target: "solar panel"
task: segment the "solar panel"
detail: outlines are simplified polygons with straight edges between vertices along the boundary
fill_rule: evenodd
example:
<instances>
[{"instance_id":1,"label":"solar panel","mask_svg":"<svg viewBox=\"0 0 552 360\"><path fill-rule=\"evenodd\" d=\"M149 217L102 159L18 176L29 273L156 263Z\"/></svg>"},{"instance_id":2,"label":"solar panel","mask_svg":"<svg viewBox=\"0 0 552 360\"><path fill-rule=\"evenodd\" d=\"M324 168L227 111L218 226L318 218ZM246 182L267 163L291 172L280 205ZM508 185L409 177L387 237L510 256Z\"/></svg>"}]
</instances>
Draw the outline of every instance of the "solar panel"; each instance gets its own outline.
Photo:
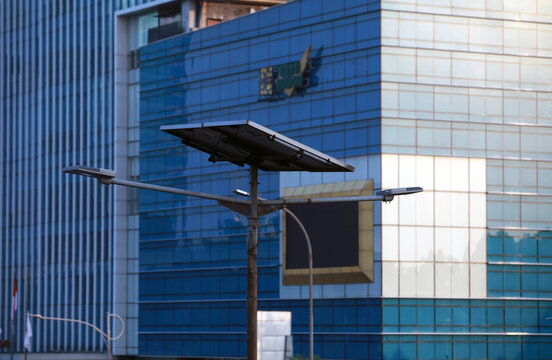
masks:
<instances>
[{"instance_id":1,"label":"solar panel","mask_svg":"<svg viewBox=\"0 0 552 360\"><path fill-rule=\"evenodd\" d=\"M180 138L183 144L193 147L211 155L209 160L213 162L226 161L242 166L246 164L255 166L263 171L298 171L321 172L354 172L354 167L258 124L248 120L236 120L238 121L214 122L162 126L161 130Z\"/></svg>"}]
</instances>

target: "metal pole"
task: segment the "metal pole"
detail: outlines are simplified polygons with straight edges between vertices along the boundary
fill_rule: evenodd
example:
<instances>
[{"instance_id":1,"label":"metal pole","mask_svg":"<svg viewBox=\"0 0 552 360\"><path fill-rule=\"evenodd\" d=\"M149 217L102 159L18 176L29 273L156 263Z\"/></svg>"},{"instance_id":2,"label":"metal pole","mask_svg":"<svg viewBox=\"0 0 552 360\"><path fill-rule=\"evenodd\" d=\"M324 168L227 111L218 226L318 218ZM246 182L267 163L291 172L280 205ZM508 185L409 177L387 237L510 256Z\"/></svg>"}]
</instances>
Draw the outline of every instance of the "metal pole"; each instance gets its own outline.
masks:
<instances>
[{"instance_id":1,"label":"metal pole","mask_svg":"<svg viewBox=\"0 0 552 360\"><path fill-rule=\"evenodd\" d=\"M239 199L227 196L206 193L188 190L145 183L115 178L102 181L99 177L97 180L107 185L112 184L143 189L148 190L164 192L207 199L212 200L219 201L223 201L231 203L242 204L248 205L251 203L245 199Z\"/></svg>"},{"instance_id":2,"label":"metal pole","mask_svg":"<svg viewBox=\"0 0 552 360\"><path fill-rule=\"evenodd\" d=\"M314 353L313 346L314 348L313 329L313 263L312 248L310 239L306 230L302 223L299 219L293 212L286 208L282 209L293 218L297 223L301 229L305 237L306 242L308 250L309 272L309 352L309 356L310 360L313 360Z\"/></svg>"},{"instance_id":3,"label":"metal pole","mask_svg":"<svg viewBox=\"0 0 552 360\"><path fill-rule=\"evenodd\" d=\"M261 203L263 205L280 205L299 204L322 203L345 202L373 201L385 201L385 197L382 195L371 195L369 196L350 196L344 197L322 198L302 198L282 199L262 200Z\"/></svg>"},{"instance_id":4,"label":"metal pole","mask_svg":"<svg viewBox=\"0 0 552 360\"><path fill-rule=\"evenodd\" d=\"M258 215L257 211L258 199L258 170L255 166L251 166L250 171L250 196L251 202L250 215L248 219L248 232L247 255L247 345L247 360L257 360L257 247L258 225Z\"/></svg>"},{"instance_id":5,"label":"metal pole","mask_svg":"<svg viewBox=\"0 0 552 360\"><path fill-rule=\"evenodd\" d=\"M13 319L10 320L11 330L11 338L10 336L11 342L10 355L10 359L13 360L14 355L15 337L15 329L16 315L17 311L15 310L13 314ZM12 288L16 277L16 270L15 269L13 273ZM11 305L14 306L14 304ZM13 303L13 298L12 301Z\"/></svg>"},{"instance_id":6,"label":"metal pole","mask_svg":"<svg viewBox=\"0 0 552 360\"><path fill-rule=\"evenodd\" d=\"M111 360L111 334L110 319L110 315L111 315L108 311L107 314L107 344L108 360Z\"/></svg>"},{"instance_id":7,"label":"metal pole","mask_svg":"<svg viewBox=\"0 0 552 360\"><path fill-rule=\"evenodd\" d=\"M70 322L76 323L91 327L105 339L108 347L108 359L111 359L110 342L118 339L122 336L125 331L125 323L122 317L117 314L113 314L108 312L107 314L108 324L107 334L100 329L96 326L90 323L81 320L75 319L66 318L52 317L43 316L39 314L34 314L28 313L27 316L33 317L38 319L45 320L61 321ZM121 323L122 328L120 333L115 337L111 337L111 330L109 322L110 317L116 317Z\"/></svg>"},{"instance_id":8,"label":"metal pole","mask_svg":"<svg viewBox=\"0 0 552 360\"><path fill-rule=\"evenodd\" d=\"M24 311L26 315L28 312L28 288L29 290L28 281L28 267L26 267L25 270L25 283L24 302ZM27 356L28 350L25 349L25 346L23 350L24 352L24 360L27 360ZM24 319L25 328L27 331L27 316L25 316Z\"/></svg>"}]
</instances>

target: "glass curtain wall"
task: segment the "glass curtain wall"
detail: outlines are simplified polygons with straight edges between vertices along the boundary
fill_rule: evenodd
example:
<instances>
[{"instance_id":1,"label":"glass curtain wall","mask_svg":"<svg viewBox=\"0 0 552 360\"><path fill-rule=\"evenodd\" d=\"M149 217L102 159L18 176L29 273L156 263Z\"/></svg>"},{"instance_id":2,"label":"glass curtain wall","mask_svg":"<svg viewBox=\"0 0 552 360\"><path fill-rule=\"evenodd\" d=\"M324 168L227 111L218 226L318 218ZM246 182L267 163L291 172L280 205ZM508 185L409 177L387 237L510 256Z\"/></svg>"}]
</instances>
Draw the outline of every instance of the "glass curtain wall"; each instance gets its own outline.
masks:
<instances>
[{"instance_id":1,"label":"glass curtain wall","mask_svg":"<svg viewBox=\"0 0 552 360\"><path fill-rule=\"evenodd\" d=\"M144 1L101 1L1 0L0 5L0 109L0 302L0 326L3 330L2 339L10 338L11 296L15 276L18 282L18 308L15 320L14 351L23 352L24 318L25 311L44 315L79 319L93 323L102 329L106 327L106 312L111 311L112 297L113 223L112 212L113 200L111 189L101 187L94 181L63 174L61 170L65 165L78 164L108 168L113 168L113 138L114 128L113 103L113 14L115 10L140 4ZM94 332L74 324L33 319L32 351L103 351L106 343Z\"/></svg>"},{"instance_id":2,"label":"glass curtain wall","mask_svg":"<svg viewBox=\"0 0 552 360\"><path fill-rule=\"evenodd\" d=\"M552 156L552 102L550 84L552 80L552 7L545 1L454 2L399 0L382 2L382 187L421 185L426 191L416 198L401 199L393 206L382 206L383 310L383 331L397 334L384 337L384 355L414 358L544 358L550 350L551 338L547 337L552 325L545 318L552 315L550 297L552 242L550 236L552 220L551 174ZM425 336L408 334L421 331Z\"/></svg>"}]
</instances>

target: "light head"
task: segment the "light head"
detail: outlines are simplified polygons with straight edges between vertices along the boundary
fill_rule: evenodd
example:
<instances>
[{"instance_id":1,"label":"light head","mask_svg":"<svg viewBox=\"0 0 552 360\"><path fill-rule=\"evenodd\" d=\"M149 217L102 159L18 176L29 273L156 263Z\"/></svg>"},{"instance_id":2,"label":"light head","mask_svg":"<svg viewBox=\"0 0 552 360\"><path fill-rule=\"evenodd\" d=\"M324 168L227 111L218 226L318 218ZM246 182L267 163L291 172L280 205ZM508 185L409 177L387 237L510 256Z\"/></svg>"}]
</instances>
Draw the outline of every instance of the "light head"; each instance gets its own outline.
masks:
<instances>
[{"instance_id":1,"label":"light head","mask_svg":"<svg viewBox=\"0 0 552 360\"><path fill-rule=\"evenodd\" d=\"M112 179L116 177L116 172L112 170L100 168L91 167L79 165L73 166L68 166L63 169L63 172L66 173L95 178L101 183L108 185L112 183Z\"/></svg>"},{"instance_id":2,"label":"light head","mask_svg":"<svg viewBox=\"0 0 552 360\"><path fill-rule=\"evenodd\" d=\"M407 187L405 188L396 188L379 191L376 192L376 195L380 195L383 196L383 201L388 202L393 200L395 196L400 195L404 195L421 192L424 190L420 187Z\"/></svg>"},{"instance_id":3,"label":"light head","mask_svg":"<svg viewBox=\"0 0 552 360\"><path fill-rule=\"evenodd\" d=\"M241 196L248 197L250 196L250 193L244 190L240 189L234 189L233 192L234 193Z\"/></svg>"}]
</instances>

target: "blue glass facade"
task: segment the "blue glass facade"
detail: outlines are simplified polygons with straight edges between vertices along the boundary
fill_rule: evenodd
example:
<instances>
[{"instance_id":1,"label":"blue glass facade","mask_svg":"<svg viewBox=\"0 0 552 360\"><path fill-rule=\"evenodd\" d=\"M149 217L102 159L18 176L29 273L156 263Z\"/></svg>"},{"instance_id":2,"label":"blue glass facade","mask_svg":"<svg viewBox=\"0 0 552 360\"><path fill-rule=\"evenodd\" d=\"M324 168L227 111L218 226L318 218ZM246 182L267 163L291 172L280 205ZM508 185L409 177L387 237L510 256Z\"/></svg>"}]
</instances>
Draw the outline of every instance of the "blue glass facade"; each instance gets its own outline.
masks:
<instances>
[{"instance_id":1,"label":"blue glass facade","mask_svg":"<svg viewBox=\"0 0 552 360\"><path fill-rule=\"evenodd\" d=\"M106 312L113 311L114 246L113 199L111 191L89 180L63 174L61 170L65 166L78 163L113 169L114 128L113 97L114 12L119 9L139 4L145 1L102 1L2 0L0 4L0 290L0 339L13 339L14 353L23 352L24 314L26 310L36 314L84 320L106 329ZM33 320L32 352L105 352L105 343L93 330L65 322ZM19 306L15 319L15 335L10 337L11 300L14 276L17 276ZM0 358L8 358L10 349L2 348Z\"/></svg>"},{"instance_id":2,"label":"blue glass facade","mask_svg":"<svg viewBox=\"0 0 552 360\"><path fill-rule=\"evenodd\" d=\"M248 189L248 169L207 161L209 156L184 146L158 129L161 125L244 119L252 120L356 166L353 174L260 173L261 196L277 199L285 188L357 180L373 180L374 189L422 185L426 192L386 204L374 204L374 282L362 284L315 285L315 353L330 359L547 359L552 350L552 261L552 4L545 0L452 1L432 0L300 0L140 47L139 69L118 67L144 43L156 16L143 0L102 1L0 1L0 322L4 338L8 338L13 275L18 276L20 307L16 317L15 352L23 352L24 298L31 313L85 319L105 330L107 310L123 314L131 330L114 347L117 354L153 356L238 357L245 356L246 219L208 201L150 192L120 197L121 190L60 173L64 165L79 164L116 169L120 175L141 181L227 195L237 188ZM262 217L259 238L259 310L291 310L295 353L308 353L308 292L305 287L282 284L282 221L278 213ZM71 324L35 321L32 352L105 352L105 345L94 332ZM311 56L310 86L289 97L267 98L259 95L259 69L299 60L310 44ZM128 76L124 98L118 86ZM0 358L8 357L8 350L0 350Z\"/></svg>"},{"instance_id":3,"label":"blue glass facade","mask_svg":"<svg viewBox=\"0 0 552 360\"><path fill-rule=\"evenodd\" d=\"M109 65L102 61L111 51L111 32L106 23L113 6L102 1L89 6L72 2L1 1L0 5L2 62L0 66L2 115L0 135L0 199L2 218L0 225L1 323L5 338L9 338L11 295L14 274L19 278L19 309L16 319L16 351L22 351L24 319L23 300L27 296L30 312L59 316L77 316L96 323L101 323L108 308L111 268L109 264L110 250L109 193L86 182L66 177L60 170L69 162L85 159L100 166L109 166L112 123L102 118L109 115L110 93L100 90L110 85ZM104 345L92 332L66 324L41 322L36 324L36 338L32 350L97 351ZM88 199L74 199L77 194L88 194ZM27 268L30 287L24 279ZM91 196L99 202L90 201Z\"/></svg>"},{"instance_id":4,"label":"blue glass facade","mask_svg":"<svg viewBox=\"0 0 552 360\"><path fill-rule=\"evenodd\" d=\"M552 13L550 6L534 0L526 9L513 0L483 5L442 4L437 1L297 1L141 48L140 84L141 180L226 195L236 188L247 188L247 170L232 165L208 163L206 155L186 147L158 130L161 125L242 119L252 120L357 166L358 175L280 174L261 173L260 188L263 197L278 198L283 187L373 178L375 189L402 186L424 186L424 195L374 207L374 257L376 280L370 284L315 286L315 353L330 359L544 359L552 351L551 322L545 318L552 316L550 210L550 124L552 105L548 80L552 77L549 41ZM146 192L140 194L140 354L235 357L245 356L245 311L246 219L209 202ZM259 248L259 310L291 310L295 353L308 353L308 303L304 287L281 285L281 225L279 215L273 214L262 219ZM311 86L294 96L268 100L258 94L259 69L298 60L309 44L312 48Z\"/></svg>"},{"instance_id":5,"label":"blue glass facade","mask_svg":"<svg viewBox=\"0 0 552 360\"><path fill-rule=\"evenodd\" d=\"M251 119L337 157L380 153L379 27L378 4L361 1L345 9L334 2L316 2L295 2L142 48L140 63L140 143L141 181L228 195L234 188L248 188L248 170L225 164L210 165L206 155L182 146L158 131L160 125L236 119ZM140 200L140 353L200 356L245 356L246 219L214 204L200 200L182 199L169 195L141 192ZM259 238L259 309L291 310L293 314L296 350L306 353L309 304L304 300L279 301L280 271L280 227L278 213L262 217ZM326 304L316 303L317 330L328 332L327 354L339 353L332 344L342 348L342 340L333 339L335 331L380 333L381 317L355 319L357 308L368 316L371 308L380 308L380 299L326 300ZM308 44L313 48L313 64L310 87L299 96L273 101L260 99L258 92L259 68L300 59ZM381 354L379 336L363 335L360 340L351 335L359 350L350 353L356 358L363 352ZM279 174L260 173L260 190L265 197L279 197Z\"/></svg>"}]
</instances>

